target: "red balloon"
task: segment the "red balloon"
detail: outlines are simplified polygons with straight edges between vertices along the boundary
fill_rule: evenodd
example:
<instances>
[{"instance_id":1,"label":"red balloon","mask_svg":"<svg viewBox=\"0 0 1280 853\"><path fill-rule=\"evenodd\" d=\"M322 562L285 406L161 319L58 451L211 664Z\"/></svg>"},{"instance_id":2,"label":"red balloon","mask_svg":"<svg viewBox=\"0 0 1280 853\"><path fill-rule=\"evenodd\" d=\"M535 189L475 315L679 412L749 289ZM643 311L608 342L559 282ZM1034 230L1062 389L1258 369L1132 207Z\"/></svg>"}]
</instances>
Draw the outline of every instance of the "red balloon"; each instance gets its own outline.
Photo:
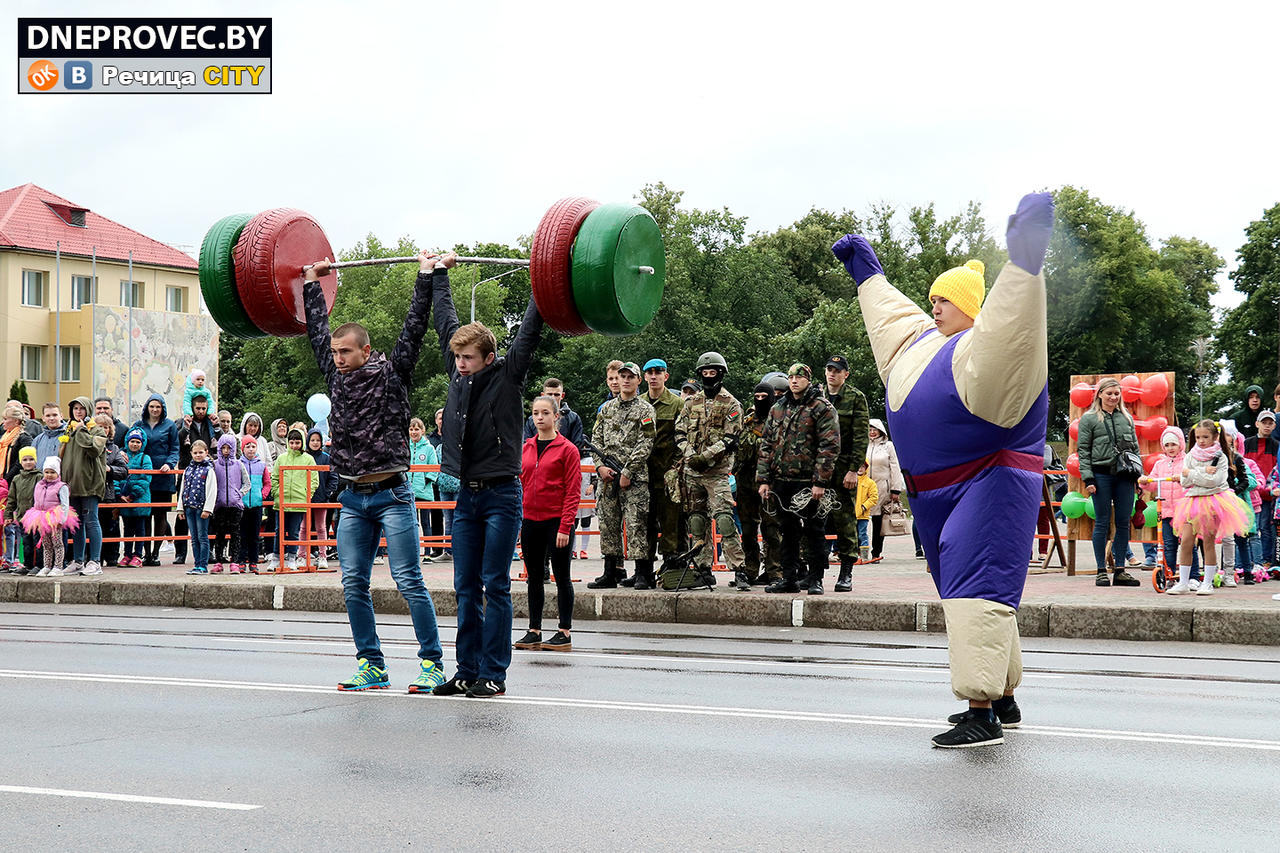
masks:
<instances>
[{"instance_id":1,"label":"red balloon","mask_svg":"<svg viewBox=\"0 0 1280 853\"><path fill-rule=\"evenodd\" d=\"M1070 422L1069 429L1069 433L1071 440L1078 441L1078 435L1080 419L1076 418Z\"/></svg>"},{"instance_id":2,"label":"red balloon","mask_svg":"<svg viewBox=\"0 0 1280 853\"><path fill-rule=\"evenodd\" d=\"M1154 465L1165 455L1161 452L1160 452L1150 454L1144 458L1144 472L1149 475L1153 469Z\"/></svg>"},{"instance_id":3,"label":"red balloon","mask_svg":"<svg viewBox=\"0 0 1280 853\"><path fill-rule=\"evenodd\" d=\"M1138 400L1142 391L1142 383L1136 375L1131 374L1124 377L1120 380L1122 399L1127 403L1132 403Z\"/></svg>"},{"instance_id":4,"label":"red balloon","mask_svg":"<svg viewBox=\"0 0 1280 853\"><path fill-rule=\"evenodd\" d=\"M1079 458L1077 453L1071 453L1066 462L1066 468L1069 473L1076 478L1080 478Z\"/></svg>"},{"instance_id":5,"label":"red balloon","mask_svg":"<svg viewBox=\"0 0 1280 853\"><path fill-rule=\"evenodd\" d=\"M1094 386L1081 382L1071 388L1070 395L1070 399L1072 404L1080 408L1087 408L1091 403L1094 397L1095 391Z\"/></svg>"},{"instance_id":6,"label":"red balloon","mask_svg":"<svg viewBox=\"0 0 1280 853\"><path fill-rule=\"evenodd\" d=\"M1139 437L1151 441L1159 441L1161 434L1168 426L1168 420L1162 416L1158 416L1145 420L1135 420L1135 428Z\"/></svg>"},{"instance_id":7,"label":"red balloon","mask_svg":"<svg viewBox=\"0 0 1280 853\"><path fill-rule=\"evenodd\" d=\"M1143 383L1140 398L1142 403L1148 406L1156 407L1161 405L1167 397L1169 390L1168 380L1164 374L1154 374L1146 379Z\"/></svg>"}]
</instances>

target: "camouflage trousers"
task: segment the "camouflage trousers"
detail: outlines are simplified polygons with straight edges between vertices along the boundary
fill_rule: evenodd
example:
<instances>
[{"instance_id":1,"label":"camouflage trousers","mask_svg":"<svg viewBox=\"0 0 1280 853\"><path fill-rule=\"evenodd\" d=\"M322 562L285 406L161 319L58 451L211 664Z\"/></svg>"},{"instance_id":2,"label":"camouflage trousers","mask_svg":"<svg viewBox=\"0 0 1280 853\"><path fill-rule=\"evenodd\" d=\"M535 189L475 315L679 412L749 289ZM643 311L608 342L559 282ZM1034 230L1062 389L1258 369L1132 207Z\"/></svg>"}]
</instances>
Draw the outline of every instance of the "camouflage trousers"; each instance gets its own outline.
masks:
<instances>
[{"instance_id":1,"label":"camouflage trousers","mask_svg":"<svg viewBox=\"0 0 1280 853\"><path fill-rule=\"evenodd\" d=\"M781 578L781 564L780 559L782 543L781 528L775 516L763 510L761 499L754 483L747 480L740 480L737 496L738 517L742 530L742 542L745 560L744 571L752 581L763 572L770 580ZM760 542L761 536L765 542L762 555Z\"/></svg>"},{"instance_id":2,"label":"camouflage trousers","mask_svg":"<svg viewBox=\"0 0 1280 853\"><path fill-rule=\"evenodd\" d=\"M699 474L685 470L688 518L688 528L692 545L710 536L710 518L715 520L716 533L720 536L726 563L731 571L737 572L743 569L745 556L733 515L734 502L727 473ZM710 543L698 553L695 562L699 569L710 570L715 550Z\"/></svg>"},{"instance_id":3,"label":"camouflage trousers","mask_svg":"<svg viewBox=\"0 0 1280 853\"><path fill-rule=\"evenodd\" d=\"M835 500L839 502L840 508L830 513L826 522L827 532L835 536L836 550L842 560L857 560L859 556L859 540L856 513L856 494L837 483L830 487L834 494Z\"/></svg>"},{"instance_id":4,"label":"camouflage trousers","mask_svg":"<svg viewBox=\"0 0 1280 853\"><path fill-rule=\"evenodd\" d=\"M683 521L680 504L669 498L662 478L653 478L651 473L648 524L647 532L649 549L646 558L655 559L659 550L664 558L678 553L683 549Z\"/></svg>"},{"instance_id":5,"label":"camouflage trousers","mask_svg":"<svg viewBox=\"0 0 1280 853\"><path fill-rule=\"evenodd\" d=\"M648 483L634 483L626 489L621 489L616 479L608 482L601 482L598 488L596 509L599 519L601 553L605 556L623 557L623 526L626 526L626 547L625 560L647 560L649 553L649 537L648 533L650 492Z\"/></svg>"}]
</instances>

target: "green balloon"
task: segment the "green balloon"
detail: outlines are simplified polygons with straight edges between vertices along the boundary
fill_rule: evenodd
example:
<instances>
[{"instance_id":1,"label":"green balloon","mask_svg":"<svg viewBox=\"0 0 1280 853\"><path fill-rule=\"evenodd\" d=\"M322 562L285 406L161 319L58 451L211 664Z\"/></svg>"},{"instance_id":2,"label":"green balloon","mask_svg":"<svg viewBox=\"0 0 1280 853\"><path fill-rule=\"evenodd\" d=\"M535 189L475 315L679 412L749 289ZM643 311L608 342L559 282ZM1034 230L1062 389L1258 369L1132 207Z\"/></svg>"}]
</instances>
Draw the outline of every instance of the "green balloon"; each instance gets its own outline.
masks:
<instances>
[{"instance_id":1,"label":"green balloon","mask_svg":"<svg viewBox=\"0 0 1280 853\"><path fill-rule=\"evenodd\" d=\"M1145 527L1157 527L1160 521L1156 503L1150 503L1145 507L1144 514L1144 519Z\"/></svg>"},{"instance_id":2,"label":"green balloon","mask_svg":"<svg viewBox=\"0 0 1280 853\"><path fill-rule=\"evenodd\" d=\"M1096 512L1093 497L1086 498L1084 509L1090 519L1096 519Z\"/></svg>"},{"instance_id":3,"label":"green balloon","mask_svg":"<svg viewBox=\"0 0 1280 853\"><path fill-rule=\"evenodd\" d=\"M1073 519L1080 518L1085 512L1086 497L1080 493L1075 491L1070 491L1065 494L1061 502L1061 508L1064 515L1069 518Z\"/></svg>"}]
</instances>

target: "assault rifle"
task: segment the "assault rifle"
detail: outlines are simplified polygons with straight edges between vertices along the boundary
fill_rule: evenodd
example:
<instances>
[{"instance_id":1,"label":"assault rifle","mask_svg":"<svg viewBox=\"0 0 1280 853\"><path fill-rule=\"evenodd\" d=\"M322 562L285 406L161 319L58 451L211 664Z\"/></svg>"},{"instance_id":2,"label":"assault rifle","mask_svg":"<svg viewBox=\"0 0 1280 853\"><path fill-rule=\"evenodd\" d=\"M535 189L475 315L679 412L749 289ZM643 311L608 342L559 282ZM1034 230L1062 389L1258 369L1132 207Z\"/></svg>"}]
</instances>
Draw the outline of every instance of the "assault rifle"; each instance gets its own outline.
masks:
<instances>
[{"instance_id":1,"label":"assault rifle","mask_svg":"<svg viewBox=\"0 0 1280 853\"><path fill-rule=\"evenodd\" d=\"M592 457L597 467L603 466L612 469L615 473L615 475L620 476L624 466L622 462L615 457L606 453L593 444L590 440L584 437L582 441L582 448L588 452Z\"/></svg>"}]
</instances>

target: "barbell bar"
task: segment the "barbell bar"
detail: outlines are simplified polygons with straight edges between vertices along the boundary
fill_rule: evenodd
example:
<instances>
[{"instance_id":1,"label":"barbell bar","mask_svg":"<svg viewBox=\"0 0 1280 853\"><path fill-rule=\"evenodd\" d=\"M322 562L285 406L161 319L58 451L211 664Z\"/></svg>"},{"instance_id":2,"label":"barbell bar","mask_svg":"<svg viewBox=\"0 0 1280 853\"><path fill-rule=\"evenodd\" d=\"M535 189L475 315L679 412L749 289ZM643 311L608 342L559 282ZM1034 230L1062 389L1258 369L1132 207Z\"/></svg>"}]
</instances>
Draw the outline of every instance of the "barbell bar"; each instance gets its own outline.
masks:
<instances>
[{"instance_id":1,"label":"barbell bar","mask_svg":"<svg viewBox=\"0 0 1280 853\"><path fill-rule=\"evenodd\" d=\"M533 297L548 326L567 335L597 332L613 335L635 334L651 321L659 308L665 279L665 256L660 232L650 213L635 205L602 205L590 199L571 197L556 202L543 217L535 232L530 259L463 256L457 262L530 268ZM319 259L335 255L320 225L303 211L285 208L269 210L252 217L226 216L210 229L201 247L200 282L211 314L225 332L243 337L302 335L306 330L302 296L303 273ZM334 261L329 270L419 262L415 256ZM332 309L337 283L336 276L320 276L328 310Z\"/></svg>"}]
</instances>

